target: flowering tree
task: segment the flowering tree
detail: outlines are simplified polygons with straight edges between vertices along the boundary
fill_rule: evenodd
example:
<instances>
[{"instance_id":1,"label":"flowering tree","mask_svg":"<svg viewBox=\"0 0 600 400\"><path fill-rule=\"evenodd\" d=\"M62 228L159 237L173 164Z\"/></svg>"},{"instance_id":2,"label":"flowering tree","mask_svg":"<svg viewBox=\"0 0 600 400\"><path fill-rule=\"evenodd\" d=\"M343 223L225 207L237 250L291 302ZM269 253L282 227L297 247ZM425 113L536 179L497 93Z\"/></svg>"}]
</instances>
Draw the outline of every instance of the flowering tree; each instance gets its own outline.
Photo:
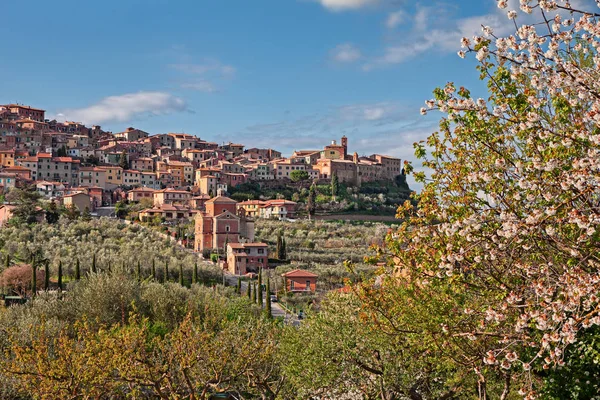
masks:
<instances>
[{"instance_id":1,"label":"flowering tree","mask_svg":"<svg viewBox=\"0 0 600 400\"><path fill-rule=\"evenodd\" d=\"M569 368L569 351L600 322L599 288L600 160L600 40L600 13L573 8L568 1L520 0L520 11L507 9L507 17L514 22L515 33L497 38L490 27L483 27L483 35L462 40L461 58L472 52L479 62L478 68L489 89L489 99L474 99L466 88L456 89L452 83L434 91L434 99L427 101L423 114L436 109L444 114L438 131L416 146L416 154L432 172L429 180L420 172L415 177L426 183L416 210L408 203L397 212L406 222L388 238L389 264L396 266L396 273L383 282L382 290L367 289L364 306L374 320L391 333L400 331L399 321L410 325L417 336L442 350L476 378L479 398L486 398L492 390L505 399L514 391L533 399L543 390L544 378L556 368ZM498 8L507 8L507 0L498 0ZM598 390L590 378L590 391ZM405 313L415 316L414 320L407 319Z\"/></svg>"}]
</instances>

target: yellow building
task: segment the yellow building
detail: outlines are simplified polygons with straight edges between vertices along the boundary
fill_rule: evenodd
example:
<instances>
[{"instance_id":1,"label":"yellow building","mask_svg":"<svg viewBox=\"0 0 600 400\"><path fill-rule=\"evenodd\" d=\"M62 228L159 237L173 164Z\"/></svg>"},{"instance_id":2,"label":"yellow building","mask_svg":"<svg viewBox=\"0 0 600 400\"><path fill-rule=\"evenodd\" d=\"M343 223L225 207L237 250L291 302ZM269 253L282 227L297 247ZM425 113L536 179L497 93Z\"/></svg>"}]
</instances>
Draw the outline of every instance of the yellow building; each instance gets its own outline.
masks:
<instances>
[{"instance_id":1,"label":"yellow building","mask_svg":"<svg viewBox=\"0 0 600 400\"><path fill-rule=\"evenodd\" d=\"M106 171L106 183L110 184L119 185L123 184L123 171L122 167L118 166L101 166L96 168Z\"/></svg>"}]
</instances>

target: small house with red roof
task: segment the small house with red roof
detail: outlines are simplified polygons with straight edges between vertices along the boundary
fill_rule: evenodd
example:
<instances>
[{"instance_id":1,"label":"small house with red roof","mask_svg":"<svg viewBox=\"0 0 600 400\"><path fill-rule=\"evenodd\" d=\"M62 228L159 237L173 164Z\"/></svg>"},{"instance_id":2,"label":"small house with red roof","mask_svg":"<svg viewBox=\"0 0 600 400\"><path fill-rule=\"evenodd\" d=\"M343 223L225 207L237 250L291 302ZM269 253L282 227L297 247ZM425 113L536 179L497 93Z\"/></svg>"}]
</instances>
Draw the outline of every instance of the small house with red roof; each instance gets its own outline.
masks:
<instances>
[{"instance_id":1,"label":"small house with red roof","mask_svg":"<svg viewBox=\"0 0 600 400\"><path fill-rule=\"evenodd\" d=\"M312 272L300 269L297 269L292 271L282 274L285 282L285 287L288 292L316 292L316 284L318 276Z\"/></svg>"}]
</instances>

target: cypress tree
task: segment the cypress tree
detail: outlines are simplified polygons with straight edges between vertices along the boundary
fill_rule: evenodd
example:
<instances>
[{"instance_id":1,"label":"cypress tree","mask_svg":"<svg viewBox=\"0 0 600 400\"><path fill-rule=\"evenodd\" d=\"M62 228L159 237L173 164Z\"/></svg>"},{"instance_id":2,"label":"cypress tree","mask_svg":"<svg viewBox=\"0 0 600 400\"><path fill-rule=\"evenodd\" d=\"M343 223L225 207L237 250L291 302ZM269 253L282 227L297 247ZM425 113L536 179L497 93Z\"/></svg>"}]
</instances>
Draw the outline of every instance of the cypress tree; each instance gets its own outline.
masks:
<instances>
[{"instance_id":1,"label":"cypress tree","mask_svg":"<svg viewBox=\"0 0 600 400\"><path fill-rule=\"evenodd\" d=\"M258 287L257 300L257 304L262 308L263 303L263 299L262 280L262 269L259 270L258 281Z\"/></svg>"},{"instance_id":2,"label":"cypress tree","mask_svg":"<svg viewBox=\"0 0 600 400\"><path fill-rule=\"evenodd\" d=\"M164 283L168 282L169 278L168 261L167 259L165 262L164 268L164 272L163 281Z\"/></svg>"},{"instance_id":3,"label":"cypress tree","mask_svg":"<svg viewBox=\"0 0 600 400\"><path fill-rule=\"evenodd\" d=\"M32 270L31 289L32 297L35 297L37 293L37 270L35 261L35 257L32 257L32 261L31 266Z\"/></svg>"},{"instance_id":4,"label":"cypress tree","mask_svg":"<svg viewBox=\"0 0 600 400\"><path fill-rule=\"evenodd\" d=\"M47 291L50 289L50 271L49 262L47 259L44 264L44 290Z\"/></svg>"},{"instance_id":5,"label":"cypress tree","mask_svg":"<svg viewBox=\"0 0 600 400\"><path fill-rule=\"evenodd\" d=\"M81 275L80 268L80 262L78 258L76 259L75 272L75 280L80 280Z\"/></svg>"},{"instance_id":6,"label":"cypress tree","mask_svg":"<svg viewBox=\"0 0 600 400\"><path fill-rule=\"evenodd\" d=\"M62 291L62 272L63 274L62 267L62 261L59 261L58 270L58 276L57 283L59 292L60 291Z\"/></svg>"},{"instance_id":7,"label":"cypress tree","mask_svg":"<svg viewBox=\"0 0 600 400\"><path fill-rule=\"evenodd\" d=\"M267 276L266 287L266 302L265 311L267 318L272 318L272 311L270 295L270 280Z\"/></svg>"},{"instance_id":8,"label":"cypress tree","mask_svg":"<svg viewBox=\"0 0 600 400\"><path fill-rule=\"evenodd\" d=\"M314 183L310 186L309 193L307 200L307 210L309 218L311 221L311 217L315 214L316 208L316 187Z\"/></svg>"},{"instance_id":9,"label":"cypress tree","mask_svg":"<svg viewBox=\"0 0 600 400\"><path fill-rule=\"evenodd\" d=\"M198 266L197 262L195 262L192 277L192 283L194 284L198 283Z\"/></svg>"},{"instance_id":10,"label":"cypress tree","mask_svg":"<svg viewBox=\"0 0 600 400\"><path fill-rule=\"evenodd\" d=\"M276 249L276 256L278 260L281 260L282 240L282 233L283 232L279 231L277 236Z\"/></svg>"},{"instance_id":11,"label":"cypress tree","mask_svg":"<svg viewBox=\"0 0 600 400\"><path fill-rule=\"evenodd\" d=\"M253 284L254 287L252 293L252 302L256 304L257 302L257 290L256 283Z\"/></svg>"},{"instance_id":12,"label":"cypress tree","mask_svg":"<svg viewBox=\"0 0 600 400\"><path fill-rule=\"evenodd\" d=\"M92 273L97 273L96 258L96 253L94 253L93 256L91 270Z\"/></svg>"},{"instance_id":13,"label":"cypress tree","mask_svg":"<svg viewBox=\"0 0 600 400\"><path fill-rule=\"evenodd\" d=\"M136 268L136 280L140 281L141 279L141 265L139 260L138 260Z\"/></svg>"},{"instance_id":14,"label":"cypress tree","mask_svg":"<svg viewBox=\"0 0 600 400\"><path fill-rule=\"evenodd\" d=\"M182 286L184 286L183 267L183 266L180 262L179 267L179 284Z\"/></svg>"},{"instance_id":15,"label":"cypress tree","mask_svg":"<svg viewBox=\"0 0 600 400\"><path fill-rule=\"evenodd\" d=\"M336 173L334 172L331 176L331 190L333 201L336 201L336 196L338 195L339 189L339 183L338 178Z\"/></svg>"},{"instance_id":16,"label":"cypress tree","mask_svg":"<svg viewBox=\"0 0 600 400\"><path fill-rule=\"evenodd\" d=\"M236 291L240 296L241 294L241 279L242 278L238 277L237 288L236 286Z\"/></svg>"},{"instance_id":17,"label":"cypress tree","mask_svg":"<svg viewBox=\"0 0 600 400\"><path fill-rule=\"evenodd\" d=\"M157 278L155 265L155 261L156 260L152 259L152 265L151 270L152 278L155 282Z\"/></svg>"},{"instance_id":18,"label":"cypress tree","mask_svg":"<svg viewBox=\"0 0 600 400\"><path fill-rule=\"evenodd\" d=\"M249 300L251 300L251 286L249 281L247 284L247 295Z\"/></svg>"},{"instance_id":19,"label":"cypress tree","mask_svg":"<svg viewBox=\"0 0 600 400\"><path fill-rule=\"evenodd\" d=\"M283 260L287 260L287 254L286 243L285 238L282 239L281 252L281 257L283 257L279 259Z\"/></svg>"}]
</instances>

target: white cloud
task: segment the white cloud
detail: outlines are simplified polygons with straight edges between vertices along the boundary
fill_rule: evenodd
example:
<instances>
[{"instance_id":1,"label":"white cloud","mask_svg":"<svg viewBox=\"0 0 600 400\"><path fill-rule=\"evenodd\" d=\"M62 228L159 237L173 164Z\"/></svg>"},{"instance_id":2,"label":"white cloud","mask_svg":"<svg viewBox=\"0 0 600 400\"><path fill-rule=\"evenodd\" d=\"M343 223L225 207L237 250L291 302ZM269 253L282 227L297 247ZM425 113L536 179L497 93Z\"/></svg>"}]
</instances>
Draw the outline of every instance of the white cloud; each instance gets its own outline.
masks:
<instances>
[{"instance_id":1,"label":"white cloud","mask_svg":"<svg viewBox=\"0 0 600 400\"><path fill-rule=\"evenodd\" d=\"M346 10L357 9L365 6L372 5L379 3L379 0L317 0L321 5L330 10L335 11L341 11Z\"/></svg>"},{"instance_id":2,"label":"white cloud","mask_svg":"<svg viewBox=\"0 0 600 400\"><path fill-rule=\"evenodd\" d=\"M505 35L513 29L509 20L497 11L483 15L451 20L447 16L450 11L441 4L434 6L418 7L414 15L403 17L407 20L412 21L412 26L409 32L403 32L396 42L385 47L382 55L364 64L363 69L368 70L389 65L402 63L428 51L434 51L444 53L451 53L460 50L460 38L465 37L471 37L477 34L481 34L482 25L490 26L496 35ZM390 15L385 25L398 22Z\"/></svg>"},{"instance_id":3,"label":"white cloud","mask_svg":"<svg viewBox=\"0 0 600 400\"><path fill-rule=\"evenodd\" d=\"M359 60L362 56L360 51L357 47L350 43L346 43L336 46L330 53L331 58L335 61L342 63L351 63Z\"/></svg>"},{"instance_id":4,"label":"white cloud","mask_svg":"<svg viewBox=\"0 0 600 400\"><path fill-rule=\"evenodd\" d=\"M231 65L225 64L218 60L213 58L205 58L199 63L191 63L187 62L171 64L168 67L179 72L180 76L179 81L184 81L178 86L183 89L198 91L206 93L213 93L218 91L217 86L234 77L236 73L236 68Z\"/></svg>"},{"instance_id":5,"label":"white cloud","mask_svg":"<svg viewBox=\"0 0 600 400\"><path fill-rule=\"evenodd\" d=\"M168 93L160 92L139 92L113 96L105 97L97 103L88 107L77 109L71 109L65 110L58 114L57 117L80 122L87 124L100 124L110 122L126 122L139 117L150 115L161 115L176 112L186 111L187 107L185 101Z\"/></svg>"},{"instance_id":6,"label":"white cloud","mask_svg":"<svg viewBox=\"0 0 600 400\"><path fill-rule=\"evenodd\" d=\"M401 24L404 23L407 17L408 16L406 12L402 10L398 10L400 11L393 12L388 15L388 17L386 21L386 26L391 29L392 29Z\"/></svg>"},{"instance_id":7,"label":"white cloud","mask_svg":"<svg viewBox=\"0 0 600 400\"><path fill-rule=\"evenodd\" d=\"M186 89L193 90L201 92L210 93L216 92L217 90L214 85L210 82L205 80L199 80L201 81L191 82L187 82L180 85L181 89Z\"/></svg>"},{"instance_id":8,"label":"white cloud","mask_svg":"<svg viewBox=\"0 0 600 400\"><path fill-rule=\"evenodd\" d=\"M225 77L230 77L234 75L236 71L235 67L230 65L224 64L219 61L215 59L206 59L200 63L189 63L171 64L170 67L174 69L188 74L197 75L205 75L210 73L218 75Z\"/></svg>"}]
</instances>

